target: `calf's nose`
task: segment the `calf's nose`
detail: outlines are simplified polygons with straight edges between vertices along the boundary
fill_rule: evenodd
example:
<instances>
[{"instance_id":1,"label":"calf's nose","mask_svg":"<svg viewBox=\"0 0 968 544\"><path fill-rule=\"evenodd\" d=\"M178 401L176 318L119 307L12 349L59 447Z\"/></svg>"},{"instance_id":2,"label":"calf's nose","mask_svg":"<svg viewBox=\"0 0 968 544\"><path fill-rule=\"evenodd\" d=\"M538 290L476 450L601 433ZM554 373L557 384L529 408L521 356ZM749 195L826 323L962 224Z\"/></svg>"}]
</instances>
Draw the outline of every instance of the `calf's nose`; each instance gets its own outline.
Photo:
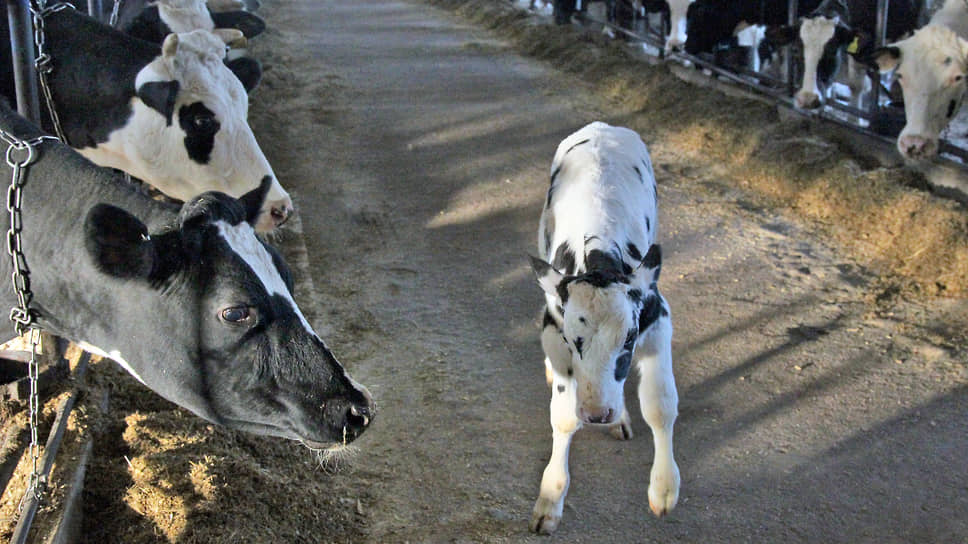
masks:
<instances>
[{"instance_id":1,"label":"calf's nose","mask_svg":"<svg viewBox=\"0 0 968 544\"><path fill-rule=\"evenodd\" d=\"M936 140L919 135L906 134L900 137L898 143L899 149L904 156L910 158L925 158L935 155L937 151L937 144Z\"/></svg>"},{"instance_id":2,"label":"calf's nose","mask_svg":"<svg viewBox=\"0 0 968 544\"><path fill-rule=\"evenodd\" d=\"M591 409L583 407L580 414L583 421L594 424L607 424L612 422L614 418L614 411L609 408L593 408Z\"/></svg>"},{"instance_id":3,"label":"calf's nose","mask_svg":"<svg viewBox=\"0 0 968 544\"><path fill-rule=\"evenodd\" d=\"M278 227L284 224L289 219L293 212L292 204L280 203L282 204L277 204L270 207L269 214L274 227Z\"/></svg>"},{"instance_id":4,"label":"calf's nose","mask_svg":"<svg viewBox=\"0 0 968 544\"><path fill-rule=\"evenodd\" d=\"M329 425L333 430L337 437L341 437L344 444L348 444L360 436L372 422L374 411L372 403L367 400L360 402L341 399L327 403L324 412Z\"/></svg>"},{"instance_id":5,"label":"calf's nose","mask_svg":"<svg viewBox=\"0 0 968 544\"><path fill-rule=\"evenodd\" d=\"M815 109L820 107L821 103L818 95L812 92L801 92L796 94L795 99L796 107L804 109Z\"/></svg>"}]
</instances>

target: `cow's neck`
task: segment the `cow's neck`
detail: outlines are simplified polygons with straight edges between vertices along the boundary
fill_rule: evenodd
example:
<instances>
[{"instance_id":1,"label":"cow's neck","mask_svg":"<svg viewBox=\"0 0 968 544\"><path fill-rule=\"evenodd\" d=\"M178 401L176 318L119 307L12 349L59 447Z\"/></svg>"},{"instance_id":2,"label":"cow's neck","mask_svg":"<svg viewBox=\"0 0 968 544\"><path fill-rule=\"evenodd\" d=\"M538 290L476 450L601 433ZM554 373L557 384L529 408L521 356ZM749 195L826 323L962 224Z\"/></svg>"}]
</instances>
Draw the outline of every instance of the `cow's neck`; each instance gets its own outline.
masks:
<instances>
[{"instance_id":1,"label":"cow's neck","mask_svg":"<svg viewBox=\"0 0 968 544\"><path fill-rule=\"evenodd\" d=\"M54 99L54 104L69 142L74 148L91 147L106 140L110 131L120 127L130 115L130 101L135 95L135 79L139 71L160 54L160 46L132 38L73 10L67 9L49 15L45 20L47 50L51 56L53 69L50 78Z\"/></svg>"}]
</instances>

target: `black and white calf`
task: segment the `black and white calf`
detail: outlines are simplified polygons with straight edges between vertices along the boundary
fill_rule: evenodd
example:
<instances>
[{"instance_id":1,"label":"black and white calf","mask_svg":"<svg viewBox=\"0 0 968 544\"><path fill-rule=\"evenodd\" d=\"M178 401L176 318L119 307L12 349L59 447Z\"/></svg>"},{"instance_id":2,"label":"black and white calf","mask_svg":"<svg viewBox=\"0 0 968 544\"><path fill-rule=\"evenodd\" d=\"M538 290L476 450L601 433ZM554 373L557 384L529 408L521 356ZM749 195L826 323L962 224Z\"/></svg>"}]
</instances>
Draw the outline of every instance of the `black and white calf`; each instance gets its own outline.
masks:
<instances>
[{"instance_id":1,"label":"black and white calf","mask_svg":"<svg viewBox=\"0 0 968 544\"><path fill-rule=\"evenodd\" d=\"M237 200L222 193L206 192L179 207L147 198L111 170L97 167L57 141L40 144L36 162L29 167L23 192L22 247L30 272L34 308L40 327L109 357L158 394L212 422L240 430L298 440L317 450L352 441L366 429L374 413L368 390L353 381L306 320L293 298L291 276L283 257L257 237L252 227L270 183L268 178L255 190ZM40 132L0 102L0 129L21 139L35 138ZM16 300L10 281L0 282L1 302L12 308ZM0 275L10 278L11 260L0 259ZM0 161L0 179L11 179L11 169Z\"/></svg>"},{"instance_id":2,"label":"black and white calf","mask_svg":"<svg viewBox=\"0 0 968 544\"><path fill-rule=\"evenodd\" d=\"M241 36L238 30L225 30L214 33L202 30L169 35L161 46L133 38L69 8L45 17L47 51L52 59L53 71L49 77L55 106L69 143L83 155L99 165L121 169L149 183L168 196L185 201L207 190L218 190L237 197L255 188L267 177L272 181L258 224L260 230L270 230L285 221L293 209L291 198L279 183L247 122L248 98L242 82L223 62L227 43ZM0 63L0 93L13 100L13 82L10 63ZM8 26L0 24L0 58L10 58ZM6 3L0 3L0 12L6 20Z\"/></svg>"},{"instance_id":3,"label":"black and white calf","mask_svg":"<svg viewBox=\"0 0 968 544\"><path fill-rule=\"evenodd\" d=\"M749 25L763 25L770 27L788 24L789 20L789 0L696 0L688 6L687 17L687 33L685 45L686 52L694 55L704 52L712 52L717 44L729 39ZM820 4L822 0L798 0L797 17L811 12Z\"/></svg>"},{"instance_id":4,"label":"black and white calf","mask_svg":"<svg viewBox=\"0 0 968 544\"><path fill-rule=\"evenodd\" d=\"M631 439L631 425L624 401L624 385L633 363L641 377L638 391L643 415L653 432L655 452L648 493L650 507L656 515L665 515L677 504L680 478L673 454L673 425L677 415L678 397L673 374L671 350L672 327L669 308L657 287L661 263L660 247L654 243L657 216L655 179L648 151L639 136L631 130L596 122L583 128L561 141L552 164L551 185L539 225L539 259L532 258L532 266L546 298L541 340L552 388L551 411L554 450L544 472L530 527L533 532L550 533L558 527L569 483L568 452L573 435L584 423L609 424L613 435L620 439Z\"/></svg>"},{"instance_id":5,"label":"black and white calf","mask_svg":"<svg viewBox=\"0 0 968 544\"><path fill-rule=\"evenodd\" d=\"M904 158L921 159L932 157L938 153L940 135L960 109L965 94L968 77L968 4L963 0L946 0L941 9L934 13L928 24L915 32L912 36L890 44L872 54L873 61L882 72L894 72L903 92L906 123L897 140L897 148Z\"/></svg>"}]
</instances>

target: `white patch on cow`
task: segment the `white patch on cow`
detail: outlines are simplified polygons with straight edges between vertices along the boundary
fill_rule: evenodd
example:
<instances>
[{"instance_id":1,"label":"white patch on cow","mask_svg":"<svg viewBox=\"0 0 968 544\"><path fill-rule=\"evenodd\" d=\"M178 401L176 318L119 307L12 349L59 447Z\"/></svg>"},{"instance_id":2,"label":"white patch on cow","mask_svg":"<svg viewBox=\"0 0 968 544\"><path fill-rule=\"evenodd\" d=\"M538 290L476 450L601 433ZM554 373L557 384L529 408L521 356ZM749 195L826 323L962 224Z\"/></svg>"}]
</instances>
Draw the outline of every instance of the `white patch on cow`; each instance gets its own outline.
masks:
<instances>
[{"instance_id":1,"label":"white patch on cow","mask_svg":"<svg viewBox=\"0 0 968 544\"><path fill-rule=\"evenodd\" d=\"M667 0L670 10L670 31L667 37L666 46L667 51L684 46L687 39L687 13L689 5L695 0Z\"/></svg>"},{"instance_id":2,"label":"white patch on cow","mask_svg":"<svg viewBox=\"0 0 968 544\"><path fill-rule=\"evenodd\" d=\"M802 108L813 108L819 106L821 102L821 96L818 84L817 69L827 43L833 38L838 20L819 16L811 18L804 19L801 25L799 34L803 45L804 67L804 74L800 89L795 96L796 106Z\"/></svg>"},{"instance_id":3,"label":"white patch on cow","mask_svg":"<svg viewBox=\"0 0 968 544\"><path fill-rule=\"evenodd\" d=\"M893 69L901 85L904 98L906 124L899 136L897 146L903 157L918 159L936 155L941 133L960 108L966 89L966 77L968 73L968 41L949 28L933 23L919 29L913 36L890 45L900 51L899 59L881 65L882 72ZM968 8L963 14L968 19Z\"/></svg>"},{"instance_id":4,"label":"white patch on cow","mask_svg":"<svg viewBox=\"0 0 968 544\"><path fill-rule=\"evenodd\" d=\"M125 125L110 134L107 142L92 148L79 149L80 153L98 165L120 169L145 181L172 198L187 201L205 191L218 190L236 198L258 187L265 176L270 176L273 181L265 201L259 223L259 230L270 230L274 227L270 215L272 208L292 210L292 199L279 183L247 122L248 97L240 81L224 64L225 42L213 33L203 30L171 35L166 40L165 53L143 68L136 77L135 88L149 82L177 81L180 85L170 125L162 114L146 105L137 97L131 99L132 115ZM207 163L202 164L191 159L186 148L185 133L179 122L179 108L201 101L214 115L220 125Z\"/></svg>"},{"instance_id":5,"label":"white patch on cow","mask_svg":"<svg viewBox=\"0 0 968 544\"><path fill-rule=\"evenodd\" d=\"M246 262L262 283L267 292L271 295L280 295L288 302L308 333L319 338L299 309L274 263L271 255L257 237L252 227L247 223L241 223L233 226L224 221L218 221L216 225L220 233L235 253Z\"/></svg>"},{"instance_id":6,"label":"white patch on cow","mask_svg":"<svg viewBox=\"0 0 968 544\"><path fill-rule=\"evenodd\" d=\"M160 18L174 33L182 33L200 29L207 30L214 30L214 23L204 0L156 0Z\"/></svg>"},{"instance_id":7,"label":"white patch on cow","mask_svg":"<svg viewBox=\"0 0 968 544\"><path fill-rule=\"evenodd\" d=\"M83 350L98 356L114 360L116 362L130 374L146 386L147 384L126 360L123 358L118 350L107 351L100 348L84 342L78 342L77 345Z\"/></svg>"}]
</instances>

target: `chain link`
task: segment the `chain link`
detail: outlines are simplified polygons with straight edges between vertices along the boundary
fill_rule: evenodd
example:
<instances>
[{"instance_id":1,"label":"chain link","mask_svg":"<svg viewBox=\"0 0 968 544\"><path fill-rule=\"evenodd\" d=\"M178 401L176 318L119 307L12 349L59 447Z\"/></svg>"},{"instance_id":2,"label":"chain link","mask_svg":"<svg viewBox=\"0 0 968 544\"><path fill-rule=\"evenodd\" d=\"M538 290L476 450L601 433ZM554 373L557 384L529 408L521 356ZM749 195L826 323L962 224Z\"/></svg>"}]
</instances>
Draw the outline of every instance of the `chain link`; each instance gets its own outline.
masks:
<instances>
[{"instance_id":1,"label":"chain link","mask_svg":"<svg viewBox=\"0 0 968 544\"><path fill-rule=\"evenodd\" d=\"M46 42L44 20L48 15L68 8L73 9L72 4L58 3L48 8L45 0L33 0L37 7L31 6L31 10L34 28L34 40L37 51L37 55L35 59L35 65L40 81L40 86L44 96L55 132L62 142L68 143L55 107L51 89L48 80L48 75L52 72L51 57L45 50Z\"/></svg>"},{"instance_id":2,"label":"chain link","mask_svg":"<svg viewBox=\"0 0 968 544\"><path fill-rule=\"evenodd\" d=\"M12 170L11 182L7 192L7 210L10 215L10 226L7 232L7 252L11 259L12 271L12 281L18 304L10 310L10 317L18 336L30 332L30 359L28 363L28 372L30 387L29 405L30 449L32 468L28 488L21 499L17 512L22 510L27 497L32 494L39 500L46 489L46 480L40 476L38 468L40 448L38 438L38 430L40 413L38 388L39 362L36 355L39 341L39 328L34 324L35 314L29 307L33 297L30 287L30 272L23 252L21 234L23 226L21 213L26 170L38 157L37 147L45 140L58 140L51 136L42 136L28 140L22 140L0 129L0 140L6 143L5 162Z\"/></svg>"}]
</instances>

